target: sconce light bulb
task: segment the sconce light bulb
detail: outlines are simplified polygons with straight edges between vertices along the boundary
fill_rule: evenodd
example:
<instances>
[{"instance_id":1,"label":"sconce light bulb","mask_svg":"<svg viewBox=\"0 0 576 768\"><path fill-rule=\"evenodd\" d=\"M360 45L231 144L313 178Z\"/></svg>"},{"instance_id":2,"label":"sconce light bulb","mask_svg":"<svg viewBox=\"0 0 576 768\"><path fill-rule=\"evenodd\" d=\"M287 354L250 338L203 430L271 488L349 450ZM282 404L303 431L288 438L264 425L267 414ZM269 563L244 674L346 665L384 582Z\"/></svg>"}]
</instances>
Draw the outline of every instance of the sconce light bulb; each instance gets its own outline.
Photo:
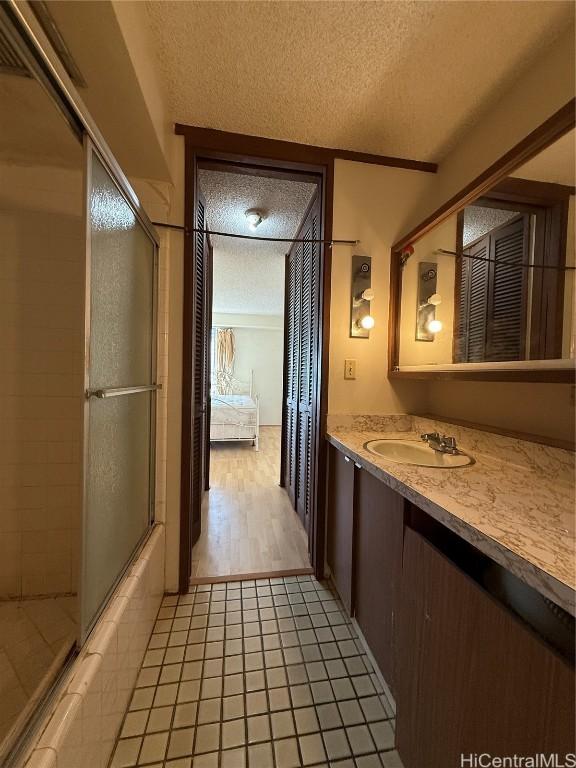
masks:
<instances>
[{"instance_id":1,"label":"sconce light bulb","mask_svg":"<svg viewBox=\"0 0 576 768\"><path fill-rule=\"evenodd\" d=\"M427 300L428 304L430 304L434 306L438 306L442 302L442 298L440 294L438 293L434 293Z\"/></svg>"},{"instance_id":2,"label":"sconce light bulb","mask_svg":"<svg viewBox=\"0 0 576 768\"><path fill-rule=\"evenodd\" d=\"M441 331L443 327L442 321L435 319L431 320L430 320L427 326L429 332L435 334Z\"/></svg>"},{"instance_id":3,"label":"sconce light bulb","mask_svg":"<svg viewBox=\"0 0 576 768\"><path fill-rule=\"evenodd\" d=\"M374 291L371 289L367 289L363 291L362 295L362 299L366 300L367 301L372 301L374 298Z\"/></svg>"},{"instance_id":4,"label":"sconce light bulb","mask_svg":"<svg viewBox=\"0 0 576 768\"><path fill-rule=\"evenodd\" d=\"M370 315L366 315L361 319L360 323L363 329L368 330L372 329L374 327L375 323L375 322L374 318Z\"/></svg>"}]
</instances>

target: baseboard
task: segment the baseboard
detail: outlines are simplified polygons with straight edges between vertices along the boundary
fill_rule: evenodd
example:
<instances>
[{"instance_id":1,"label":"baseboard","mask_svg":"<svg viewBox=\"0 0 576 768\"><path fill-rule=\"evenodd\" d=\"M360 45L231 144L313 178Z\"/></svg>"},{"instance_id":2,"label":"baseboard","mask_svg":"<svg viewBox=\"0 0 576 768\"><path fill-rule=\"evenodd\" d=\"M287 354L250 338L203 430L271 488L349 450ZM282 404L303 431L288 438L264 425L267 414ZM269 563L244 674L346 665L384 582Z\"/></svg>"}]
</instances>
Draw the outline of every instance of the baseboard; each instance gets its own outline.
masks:
<instances>
[{"instance_id":1,"label":"baseboard","mask_svg":"<svg viewBox=\"0 0 576 768\"><path fill-rule=\"evenodd\" d=\"M270 578L276 578L292 576L307 575L313 575L315 571L311 568L290 569L275 571L235 574L218 576L191 577L190 581L190 586L202 584L251 580Z\"/></svg>"}]
</instances>

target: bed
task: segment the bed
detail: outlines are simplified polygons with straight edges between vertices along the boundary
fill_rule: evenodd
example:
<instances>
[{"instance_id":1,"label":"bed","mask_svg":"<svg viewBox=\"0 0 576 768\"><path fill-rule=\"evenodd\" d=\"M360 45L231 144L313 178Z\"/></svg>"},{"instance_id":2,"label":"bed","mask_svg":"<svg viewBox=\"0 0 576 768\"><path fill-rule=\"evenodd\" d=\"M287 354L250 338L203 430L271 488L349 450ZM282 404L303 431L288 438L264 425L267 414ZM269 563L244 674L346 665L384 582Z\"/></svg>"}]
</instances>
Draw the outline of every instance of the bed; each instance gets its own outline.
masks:
<instances>
[{"instance_id":1,"label":"bed","mask_svg":"<svg viewBox=\"0 0 576 768\"><path fill-rule=\"evenodd\" d=\"M218 388L212 389L211 398L210 442L230 442L251 441L257 451L259 447L259 397L253 393L253 375L251 371L249 382L243 382L228 376L224 386L221 381Z\"/></svg>"}]
</instances>

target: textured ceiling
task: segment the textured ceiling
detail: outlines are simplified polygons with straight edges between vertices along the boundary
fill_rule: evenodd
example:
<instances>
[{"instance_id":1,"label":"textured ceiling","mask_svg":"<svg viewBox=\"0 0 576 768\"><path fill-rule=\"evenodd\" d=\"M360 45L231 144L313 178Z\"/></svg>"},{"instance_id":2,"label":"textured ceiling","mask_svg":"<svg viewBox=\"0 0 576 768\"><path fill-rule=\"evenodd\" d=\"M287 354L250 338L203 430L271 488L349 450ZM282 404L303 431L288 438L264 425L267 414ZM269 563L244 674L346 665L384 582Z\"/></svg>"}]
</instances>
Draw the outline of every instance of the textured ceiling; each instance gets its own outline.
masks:
<instances>
[{"instance_id":1,"label":"textured ceiling","mask_svg":"<svg viewBox=\"0 0 576 768\"><path fill-rule=\"evenodd\" d=\"M170 115L176 122L318 145L438 161L559 34L575 21L573 2L498 1L413 2L409 0L379 2L181 2L166 0L145 3L167 94Z\"/></svg>"},{"instance_id":2,"label":"textured ceiling","mask_svg":"<svg viewBox=\"0 0 576 768\"><path fill-rule=\"evenodd\" d=\"M266 212L266 217L254 234L266 237L294 237L315 189L314 185L308 183L203 170L199 174L199 184L206 200L207 219L210 229L246 235L252 234L244 214L247 209L257 208ZM290 244L284 243L271 243L214 236L212 240L214 249L214 312L260 314L282 314L284 310L284 256Z\"/></svg>"},{"instance_id":3,"label":"textured ceiling","mask_svg":"<svg viewBox=\"0 0 576 768\"><path fill-rule=\"evenodd\" d=\"M512 175L519 178L563 184L569 186L575 186L576 153L575 148L575 131L572 130L515 171Z\"/></svg>"},{"instance_id":4,"label":"textured ceiling","mask_svg":"<svg viewBox=\"0 0 576 768\"><path fill-rule=\"evenodd\" d=\"M472 205L465 208L464 213L463 244L465 246L475 241L491 230L509 221L517 216L519 212L513 211Z\"/></svg>"}]
</instances>

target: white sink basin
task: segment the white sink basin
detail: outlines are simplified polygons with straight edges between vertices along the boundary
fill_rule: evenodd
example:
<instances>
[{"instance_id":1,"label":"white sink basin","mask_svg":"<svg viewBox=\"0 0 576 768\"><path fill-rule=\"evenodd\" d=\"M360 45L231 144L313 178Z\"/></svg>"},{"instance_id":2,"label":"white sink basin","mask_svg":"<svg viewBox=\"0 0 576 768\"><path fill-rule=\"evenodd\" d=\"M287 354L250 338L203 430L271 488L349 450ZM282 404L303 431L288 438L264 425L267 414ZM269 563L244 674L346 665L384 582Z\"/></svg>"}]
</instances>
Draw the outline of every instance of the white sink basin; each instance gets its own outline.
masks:
<instances>
[{"instance_id":1,"label":"white sink basin","mask_svg":"<svg viewBox=\"0 0 576 768\"><path fill-rule=\"evenodd\" d=\"M455 468L469 465L474 463L474 459L462 452L455 455L437 452L422 441L394 439L380 439L367 442L364 446L370 452L388 460L398 463L410 465L440 468Z\"/></svg>"}]
</instances>

